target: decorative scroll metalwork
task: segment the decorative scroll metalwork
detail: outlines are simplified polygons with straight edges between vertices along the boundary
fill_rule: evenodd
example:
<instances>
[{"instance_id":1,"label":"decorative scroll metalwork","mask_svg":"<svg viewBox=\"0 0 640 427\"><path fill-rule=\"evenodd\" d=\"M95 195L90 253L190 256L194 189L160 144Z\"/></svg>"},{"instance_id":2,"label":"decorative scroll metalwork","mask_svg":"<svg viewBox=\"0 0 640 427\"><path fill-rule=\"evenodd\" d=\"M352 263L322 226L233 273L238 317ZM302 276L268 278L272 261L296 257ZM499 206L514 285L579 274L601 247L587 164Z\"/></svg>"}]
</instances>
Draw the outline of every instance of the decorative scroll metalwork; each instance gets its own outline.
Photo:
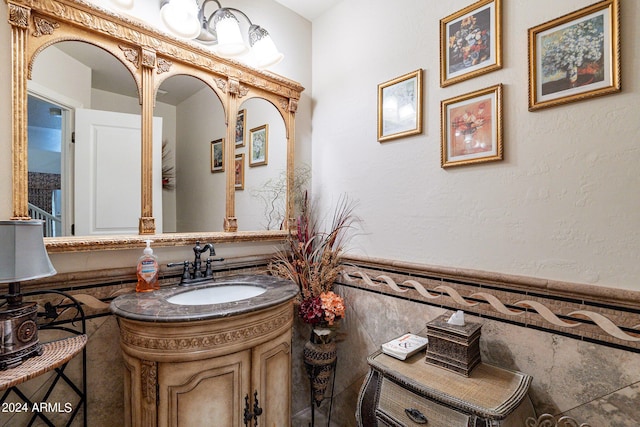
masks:
<instances>
[{"instance_id":1,"label":"decorative scroll metalwork","mask_svg":"<svg viewBox=\"0 0 640 427\"><path fill-rule=\"evenodd\" d=\"M563 416L557 419L556 417L550 414L543 414L536 419L532 417L527 418L525 422L526 427L591 427L591 425L586 423L580 423L573 418L568 416Z\"/></svg>"},{"instance_id":2,"label":"decorative scroll metalwork","mask_svg":"<svg viewBox=\"0 0 640 427\"><path fill-rule=\"evenodd\" d=\"M429 299L436 299L448 297L461 306L470 308L478 306L480 302L467 300L471 299L476 300L481 299L487 302L499 313L509 316L521 316L531 309L538 313L546 321L558 327L567 328L574 328L584 323L562 320L545 305L537 301L528 299L515 302L510 305L524 308L521 311L508 308L499 298L489 292L476 292L465 298L454 288L444 285L437 286L430 290L416 280L406 280L398 284L390 277L386 275L375 276L375 282L363 271L357 270L347 273L343 271L342 277L346 282L351 283L355 281L351 276L359 276L368 286L377 287L384 285L399 293L406 293L413 288L423 297ZM587 310L577 310L568 313L568 316L579 316L589 319L608 335L624 341L639 342L640 336L631 335L625 332L607 317L599 313Z\"/></svg>"}]
</instances>

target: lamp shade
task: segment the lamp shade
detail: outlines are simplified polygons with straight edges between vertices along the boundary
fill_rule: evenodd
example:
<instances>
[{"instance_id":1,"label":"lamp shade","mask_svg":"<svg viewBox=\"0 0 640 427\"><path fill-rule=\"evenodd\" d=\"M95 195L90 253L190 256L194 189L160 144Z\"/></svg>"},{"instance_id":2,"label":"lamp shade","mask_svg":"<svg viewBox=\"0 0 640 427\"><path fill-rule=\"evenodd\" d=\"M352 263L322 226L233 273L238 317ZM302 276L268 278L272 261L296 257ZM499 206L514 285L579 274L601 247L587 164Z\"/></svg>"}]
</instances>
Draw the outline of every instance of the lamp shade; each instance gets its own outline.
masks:
<instances>
[{"instance_id":1,"label":"lamp shade","mask_svg":"<svg viewBox=\"0 0 640 427\"><path fill-rule=\"evenodd\" d=\"M133 8L134 4L134 0L111 0L111 4L112 3L119 8L128 10Z\"/></svg>"},{"instance_id":2,"label":"lamp shade","mask_svg":"<svg viewBox=\"0 0 640 427\"><path fill-rule=\"evenodd\" d=\"M43 222L38 220L30 220L28 221L0 221L0 283L9 283L36 279L50 276L57 273L51 263L44 245L43 236Z\"/></svg>"},{"instance_id":3,"label":"lamp shade","mask_svg":"<svg viewBox=\"0 0 640 427\"><path fill-rule=\"evenodd\" d=\"M226 57L234 57L246 53L248 49L244 42L240 28L238 19L227 9L221 7L213 16L213 30L216 34L218 43L215 48L216 52L221 56Z\"/></svg>"},{"instance_id":4,"label":"lamp shade","mask_svg":"<svg viewBox=\"0 0 640 427\"><path fill-rule=\"evenodd\" d=\"M283 59L284 55L279 52L268 32L261 27L256 25L252 25L249 31L249 35L251 50L253 54L256 68L267 68L278 63Z\"/></svg>"},{"instance_id":5,"label":"lamp shade","mask_svg":"<svg viewBox=\"0 0 640 427\"><path fill-rule=\"evenodd\" d=\"M163 22L174 34L180 37L188 39L192 39L196 37L200 34L201 24L198 16L199 10L196 0L163 0L160 11Z\"/></svg>"}]
</instances>

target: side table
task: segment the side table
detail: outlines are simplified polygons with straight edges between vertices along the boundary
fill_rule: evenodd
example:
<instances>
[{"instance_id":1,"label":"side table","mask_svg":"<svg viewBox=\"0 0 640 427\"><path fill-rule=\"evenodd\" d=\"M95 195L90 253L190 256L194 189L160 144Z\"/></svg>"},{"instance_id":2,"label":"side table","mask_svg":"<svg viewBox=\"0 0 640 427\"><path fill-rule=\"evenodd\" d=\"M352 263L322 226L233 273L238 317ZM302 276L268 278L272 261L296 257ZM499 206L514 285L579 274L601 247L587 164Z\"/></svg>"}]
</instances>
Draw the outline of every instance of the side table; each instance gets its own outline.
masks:
<instances>
[{"instance_id":1,"label":"side table","mask_svg":"<svg viewBox=\"0 0 640 427\"><path fill-rule=\"evenodd\" d=\"M86 334L85 316L80 303L72 296L60 291L49 291L25 292L24 296L41 296L45 294L53 294L62 298L55 304L48 300L44 305L39 305L38 320L38 330L59 330L71 336L48 342L41 343L42 351L41 355L28 358L16 367L0 371L0 392L5 391L0 398L0 409L8 415L22 413L30 420L22 425L33 426L37 419L49 426L56 427L48 412L56 413L60 412L69 413L67 425L70 425L82 409L83 425L87 426L86 387L86 345L88 338ZM51 371L56 371L40 402L35 402L17 387L25 382ZM60 382L67 385L79 399L75 407L64 407L62 402L46 402ZM82 384L77 384L64 373L69 361L82 352ZM16 403L16 399L8 400L12 393L21 401ZM76 313L69 317L70 310ZM70 323L73 327L65 326Z\"/></svg>"},{"instance_id":2,"label":"side table","mask_svg":"<svg viewBox=\"0 0 640 427\"><path fill-rule=\"evenodd\" d=\"M368 357L370 369L359 394L356 416L358 426L365 427L379 426L442 427L490 426L495 427L522 427L528 417L534 416L534 410L527 393L532 377L520 372L507 370L480 362L471 372L469 377L426 363L424 353L419 353L404 361L398 360L379 351Z\"/></svg>"}]
</instances>

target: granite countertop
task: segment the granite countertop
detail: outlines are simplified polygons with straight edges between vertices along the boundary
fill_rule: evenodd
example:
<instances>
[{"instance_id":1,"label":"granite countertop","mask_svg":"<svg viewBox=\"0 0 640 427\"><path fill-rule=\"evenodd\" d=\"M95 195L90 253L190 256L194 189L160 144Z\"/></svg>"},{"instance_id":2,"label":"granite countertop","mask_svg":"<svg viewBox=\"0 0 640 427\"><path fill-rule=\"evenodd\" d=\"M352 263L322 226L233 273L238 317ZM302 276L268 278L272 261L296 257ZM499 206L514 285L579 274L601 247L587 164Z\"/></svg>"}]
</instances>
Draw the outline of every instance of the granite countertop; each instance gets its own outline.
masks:
<instances>
[{"instance_id":1,"label":"granite countertop","mask_svg":"<svg viewBox=\"0 0 640 427\"><path fill-rule=\"evenodd\" d=\"M260 310L283 303L295 297L298 292L297 286L291 281L268 275L241 275L225 277L209 282L185 286L176 285L162 288L156 291L141 293L133 293L119 296L111 302L110 309L113 314L128 319L151 322L175 322L192 321L227 317ZM216 304L194 305L184 305L169 303L167 299L180 293L187 292L197 289L226 285L230 284L249 285L262 287L266 291L260 295L241 300Z\"/></svg>"}]
</instances>

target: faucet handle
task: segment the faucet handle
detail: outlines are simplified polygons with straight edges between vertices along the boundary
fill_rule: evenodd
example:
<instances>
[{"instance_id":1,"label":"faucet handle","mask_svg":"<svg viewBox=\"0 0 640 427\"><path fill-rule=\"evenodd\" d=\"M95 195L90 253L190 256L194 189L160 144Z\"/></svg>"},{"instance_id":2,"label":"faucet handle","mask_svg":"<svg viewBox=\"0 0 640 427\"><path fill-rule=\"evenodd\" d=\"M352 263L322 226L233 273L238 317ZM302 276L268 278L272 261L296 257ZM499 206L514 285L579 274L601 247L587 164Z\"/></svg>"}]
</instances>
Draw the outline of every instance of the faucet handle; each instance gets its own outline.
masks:
<instances>
[{"instance_id":1,"label":"faucet handle","mask_svg":"<svg viewBox=\"0 0 640 427\"><path fill-rule=\"evenodd\" d=\"M167 264L167 268L168 267L184 266L183 267L182 279L190 279L189 268L190 261L186 260L185 261L177 263L171 263Z\"/></svg>"},{"instance_id":2,"label":"faucet handle","mask_svg":"<svg viewBox=\"0 0 640 427\"><path fill-rule=\"evenodd\" d=\"M209 257L206 261L206 268L205 272L204 277L212 277L212 269L211 265L212 261Z\"/></svg>"}]
</instances>

